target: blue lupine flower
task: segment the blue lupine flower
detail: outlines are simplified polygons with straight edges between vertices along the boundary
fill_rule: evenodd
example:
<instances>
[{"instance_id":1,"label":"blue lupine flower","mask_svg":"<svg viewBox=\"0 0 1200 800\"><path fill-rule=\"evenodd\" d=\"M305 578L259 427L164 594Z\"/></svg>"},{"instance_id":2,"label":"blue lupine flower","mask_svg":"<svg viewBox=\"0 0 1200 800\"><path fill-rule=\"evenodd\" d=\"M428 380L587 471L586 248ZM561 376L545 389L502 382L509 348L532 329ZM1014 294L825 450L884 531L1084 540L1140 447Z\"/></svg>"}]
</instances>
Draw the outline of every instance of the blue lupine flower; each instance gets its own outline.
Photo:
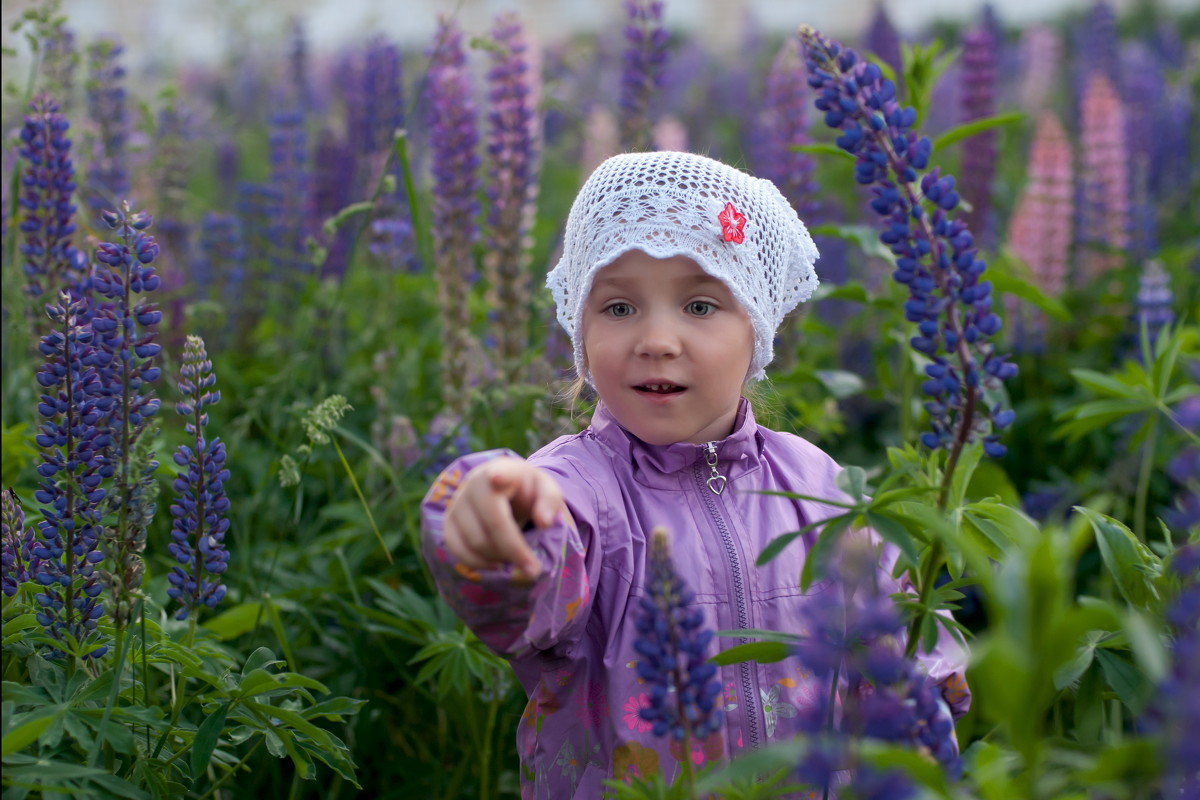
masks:
<instances>
[{"instance_id":1,"label":"blue lupine flower","mask_svg":"<svg viewBox=\"0 0 1200 800\"><path fill-rule=\"evenodd\" d=\"M422 439L424 453L429 460L423 473L427 477L437 476L456 458L469 452L469 433L461 417L451 410L440 412L434 417Z\"/></svg>"},{"instance_id":2,"label":"blue lupine flower","mask_svg":"<svg viewBox=\"0 0 1200 800\"><path fill-rule=\"evenodd\" d=\"M963 41L961 84L962 122L969 122L992 116L996 109L996 84L998 57L996 42L991 31L985 26L966 32ZM991 213L991 195L997 160L996 130L981 131L963 142L961 193L972 205L964 220L969 228L978 233L993 234L994 222ZM994 236L987 235L986 240L994 240Z\"/></svg>"},{"instance_id":3,"label":"blue lupine flower","mask_svg":"<svg viewBox=\"0 0 1200 800\"><path fill-rule=\"evenodd\" d=\"M468 293L475 276L473 246L478 239L479 187L478 122L463 45L463 34L452 19L444 17L440 20L429 72L428 124L432 145L434 269L439 291L439 308L443 329L442 372L444 405L460 413L465 410L471 345Z\"/></svg>"},{"instance_id":4,"label":"blue lupine flower","mask_svg":"<svg viewBox=\"0 0 1200 800\"><path fill-rule=\"evenodd\" d=\"M1138 291L1136 297L1136 317L1139 331L1144 326L1151 342L1155 341L1162 328L1172 323L1174 319L1173 300L1169 274L1163 269L1161 262L1154 260L1149 260L1144 264L1138 279Z\"/></svg>"},{"instance_id":5,"label":"blue lupine flower","mask_svg":"<svg viewBox=\"0 0 1200 800\"><path fill-rule=\"evenodd\" d=\"M314 95L309 74L309 47L306 32L301 19L294 16L290 21L290 48L288 60L290 84L290 100L292 107L305 111L313 110L314 106Z\"/></svg>"},{"instance_id":6,"label":"blue lupine flower","mask_svg":"<svg viewBox=\"0 0 1200 800\"><path fill-rule=\"evenodd\" d=\"M664 3L660 0L626 0L627 25L624 32L626 44L623 56L624 67L619 100L620 143L625 151L645 150L649 145L651 139L652 119L650 106L653 95L661 86L667 55L668 34L663 24Z\"/></svg>"},{"instance_id":7,"label":"blue lupine flower","mask_svg":"<svg viewBox=\"0 0 1200 800\"><path fill-rule=\"evenodd\" d=\"M41 43L41 70L43 77L43 85L48 93L65 99L75 96L76 80L75 74L80 60L74 32L65 26L65 17L59 17L50 23L52 27Z\"/></svg>"},{"instance_id":8,"label":"blue lupine flower","mask_svg":"<svg viewBox=\"0 0 1200 800\"><path fill-rule=\"evenodd\" d=\"M528 40L516 14L498 16L492 31L497 47L492 53L492 66L488 74L488 172L487 195L489 199L487 256L485 262L491 293L489 306L500 314L503 324L493 329L497 336L496 359L506 379L516 378L516 368L527 347L530 285L529 254L539 171L539 116L536 110L538 88L535 84L536 75L528 60Z\"/></svg>"},{"instance_id":9,"label":"blue lupine flower","mask_svg":"<svg viewBox=\"0 0 1200 800\"><path fill-rule=\"evenodd\" d=\"M211 295L218 286L224 293L224 300L234 307L244 291L246 256L240 219L234 214L208 211L204 215L200 226L199 255L193 269L194 279L197 285Z\"/></svg>"},{"instance_id":10,"label":"blue lupine flower","mask_svg":"<svg viewBox=\"0 0 1200 800\"><path fill-rule=\"evenodd\" d=\"M1200 618L1200 544L1194 542L1176 549L1167 568L1169 575L1178 582L1178 592L1167 608L1165 617L1171 636L1169 673L1160 685L1152 710L1154 722L1163 742L1163 754L1166 764L1161 787L1164 797L1185 798L1200 796L1200 714L1200 629L1195 621Z\"/></svg>"},{"instance_id":11,"label":"blue lupine flower","mask_svg":"<svg viewBox=\"0 0 1200 800\"><path fill-rule=\"evenodd\" d=\"M12 597L18 592L19 584L32 580L40 568L40 560L34 555L35 533L33 526L26 526L23 508L14 490L10 488L2 492L2 512L0 516L3 528L3 561L2 580L3 592L6 597Z\"/></svg>"},{"instance_id":12,"label":"blue lupine flower","mask_svg":"<svg viewBox=\"0 0 1200 800\"><path fill-rule=\"evenodd\" d=\"M361 129L355 132L362 140L363 154L372 153L392 148L395 131L405 127L405 118L402 59L398 47L381 37L374 37L366 47L361 77L362 95L366 101L363 105Z\"/></svg>"},{"instance_id":13,"label":"blue lupine flower","mask_svg":"<svg viewBox=\"0 0 1200 800\"><path fill-rule=\"evenodd\" d=\"M1074 29L1076 73L1075 77L1076 99L1080 96L1093 75L1097 73L1104 75L1115 86L1121 86L1121 71L1116 11L1107 0L1097 0L1092 5L1086 16Z\"/></svg>"},{"instance_id":14,"label":"blue lupine flower","mask_svg":"<svg viewBox=\"0 0 1200 800\"><path fill-rule=\"evenodd\" d=\"M809 143L807 106L809 90L806 83L799 39L795 36L788 36L773 61L767 77L767 89L762 119L765 142L758 172L763 177L772 181L801 217L810 225L815 222L820 207L817 188L814 178L815 162L810 154L796 151L793 147Z\"/></svg>"},{"instance_id":15,"label":"blue lupine flower","mask_svg":"<svg viewBox=\"0 0 1200 800\"><path fill-rule=\"evenodd\" d=\"M119 627L127 624L144 571L142 554L155 510L156 483L153 476L158 464L149 448L154 434L142 441L161 404L151 388L162 372L155 361L162 348L156 341L162 314L148 296L160 286L153 264L160 251L154 237L146 232L153 220L147 212L132 213L126 203L120 211L105 211L101 217L120 237L117 242L99 244L91 283L100 299L93 313L94 360L109 406L102 423L110 434L104 453L115 469L114 482L105 507L117 518L104 542L108 557L104 578L112 592L110 615Z\"/></svg>"},{"instance_id":16,"label":"blue lupine flower","mask_svg":"<svg viewBox=\"0 0 1200 800\"><path fill-rule=\"evenodd\" d=\"M70 124L54 99L47 95L40 95L31 102L31 114L27 115L20 134L20 155L27 164L21 176L19 202L22 212L20 224L23 240L20 246L30 296L37 297L48 291L54 297L60 291L71 287L82 279L86 262L84 254L73 246L71 238L76 228L74 218L76 208L71 199L76 186L71 154L71 140L65 136Z\"/></svg>"},{"instance_id":17,"label":"blue lupine flower","mask_svg":"<svg viewBox=\"0 0 1200 800\"><path fill-rule=\"evenodd\" d=\"M270 171L269 183L271 202L269 209L268 236L273 245L269 252L274 271L283 276L286 284L295 285L296 279L311 271L311 263L307 257L306 240L314 231L314 217L311 173L308 165L307 136L303 111L274 113L270 121L269 151Z\"/></svg>"},{"instance_id":18,"label":"blue lupine flower","mask_svg":"<svg viewBox=\"0 0 1200 800\"><path fill-rule=\"evenodd\" d=\"M114 400L107 395L96 365L97 356L87 299L73 300L64 292L58 305L46 305L46 311L56 328L42 338L39 350L46 359L36 377L42 389L38 410L44 421L36 438L44 460L37 470L42 479L35 496L43 517L32 552L39 562L33 577L43 590L34 596L39 608L37 621L64 646L48 655L59 658L66 650L66 636L71 636L85 647L105 609L98 599L102 588L97 564L104 558L99 548L106 492L101 483L114 475L115 467L104 454L111 443L110 431L101 425ZM108 648L102 645L85 654L98 659Z\"/></svg>"},{"instance_id":19,"label":"blue lupine flower","mask_svg":"<svg viewBox=\"0 0 1200 800\"><path fill-rule=\"evenodd\" d=\"M87 174L85 200L90 210L96 214L107 208L117 208L126 199L130 189L127 143L130 131L130 121L127 108L127 94L124 86L125 70L118 60L124 51L123 45L113 38L102 38L89 48L89 74L87 84L87 99L88 113L98 132Z\"/></svg>"},{"instance_id":20,"label":"blue lupine flower","mask_svg":"<svg viewBox=\"0 0 1200 800\"><path fill-rule=\"evenodd\" d=\"M204 431L208 423L207 407L220 401L220 392L213 390L215 379L202 337L189 335L185 344L179 387L184 400L176 405L177 412L188 420L185 427L191 439L191 445L180 445L173 459L181 469L173 484L178 497L169 507L173 520L169 550L177 562L168 576L168 595L182 605L174 619L185 620L193 609L216 607L226 594L226 588L221 582L221 575L226 571L229 555L223 543L229 524L228 514L229 502L223 487L231 475L226 467L226 446L217 438L207 440Z\"/></svg>"},{"instance_id":21,"label":"blue lupine flower","mask_svg":"<svg viewBox=\"0 0 1200 800\"><path fill-rule=\"evenodd\" d=\"M953 464L964 445L981 437L986 454L997 458L1006 452L997 432L1012 423L1012 412L986 403L984 392L1016 374L1018 368L996 353L989 339L1001 329L1002 321L992 310L992 285L980 279L986 266L965 223L948 215L960 202L954 178L935 168L923 175L932 154L932 141L911 131L916 119L915 109L898 105L893 81L883 79L879 68L806 26L800 30L805 46L810 85L820 93L814 105L825 113L825 124L841 131L837 146L856 156L855 179L872 190L871 207L884 219L881 239L897 258L894 279L910 290L905 309L907 319L919 326L910 346L930 359L923 391L932 399L926 403L932 430L920 438L927 447L950 449L949 464Z\"/></svg>"},{"instance_id":22,"label":"blue lupine flower","mask_svg":"<svg viewBox=\"0 0 1200 800\"><path fill-rule=\"evenodd\" d=\"M666 529L659 527L652 531L644 597L639 600L639 613L634 620L638 634L633 647L638 652L637 674L647 685L649 705L639 710L639 717L653 724L652 734L659 737L670 736L676 741L702 740L721 728L724 712L714 704L722 689L715 665L707 661L706 652L714 634L705 624L703 608L695 604L695 596L676 572L670 556Z\"/></svg>"}]
</instances>

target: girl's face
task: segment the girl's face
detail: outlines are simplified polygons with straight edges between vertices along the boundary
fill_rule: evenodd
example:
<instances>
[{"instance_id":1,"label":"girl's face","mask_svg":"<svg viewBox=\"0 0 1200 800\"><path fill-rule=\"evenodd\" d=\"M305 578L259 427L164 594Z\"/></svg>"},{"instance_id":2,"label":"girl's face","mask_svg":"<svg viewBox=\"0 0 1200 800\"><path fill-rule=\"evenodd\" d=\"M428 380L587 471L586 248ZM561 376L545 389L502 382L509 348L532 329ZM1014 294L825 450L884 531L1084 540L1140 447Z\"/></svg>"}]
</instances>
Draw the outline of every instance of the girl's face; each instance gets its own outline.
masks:
<instances>
[{"instance_id":1,"label":"girl's face","mask_svg":"<svg viewBox=\"0 0 1200 800\"><path fill-rule=\"evenodd\" d=\"M644 442L658 446L680 442L702 443L724 438L732 432L742 388L751 361L755 339L751 320L723 282L705 273L692 259L682 256L659 260L640 251L629 251L598 272L583 308L583 334L585 359L599 396L620 424Z\"/></svg>"}]
</instances>

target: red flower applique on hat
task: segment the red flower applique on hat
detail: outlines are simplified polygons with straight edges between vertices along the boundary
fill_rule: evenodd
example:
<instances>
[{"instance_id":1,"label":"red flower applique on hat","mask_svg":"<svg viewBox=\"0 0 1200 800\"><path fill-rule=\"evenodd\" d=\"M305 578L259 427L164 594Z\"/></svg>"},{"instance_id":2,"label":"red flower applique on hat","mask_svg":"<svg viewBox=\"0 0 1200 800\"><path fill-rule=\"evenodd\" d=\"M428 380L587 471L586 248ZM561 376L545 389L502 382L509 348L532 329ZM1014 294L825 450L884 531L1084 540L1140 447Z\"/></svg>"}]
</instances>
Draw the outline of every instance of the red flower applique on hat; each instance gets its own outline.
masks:
<instances>
[{"instance_id":1,"label":"red flower applique on hat","mask_svg":"<svg viewBox=\"0 0 1200 800\"><path fill-rule=\"evenodd\" d=\"M722 226L723 237L725 241L737 244L743 243L745 237L743 230L747 220L734 206L731 202L727 202L723 211L718 215L718 219Z\"/></svg>"}]
</instances>

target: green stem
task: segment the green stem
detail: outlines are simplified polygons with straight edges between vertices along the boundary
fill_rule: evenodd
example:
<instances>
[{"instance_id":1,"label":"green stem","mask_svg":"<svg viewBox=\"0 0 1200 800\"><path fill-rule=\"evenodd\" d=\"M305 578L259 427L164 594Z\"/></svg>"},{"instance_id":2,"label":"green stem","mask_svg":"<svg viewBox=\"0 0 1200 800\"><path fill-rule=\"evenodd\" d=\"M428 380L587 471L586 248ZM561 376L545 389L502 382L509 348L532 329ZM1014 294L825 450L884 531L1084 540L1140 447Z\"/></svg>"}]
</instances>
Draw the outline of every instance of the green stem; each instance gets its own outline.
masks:
<instances>
[{"instance_id":1,"label":"green stem","mask_svg":"<svg viewBox=\"0 0 1200 800\"><path fill-rule=\"evenodd\" d=\"M922 567L919 584L917 588L919 596L919 605L915 616L910 624L906 646L906 658L914 658L919 643L924 622L928 614L928 605L935 581L943 559L942 545L940 540L935 539L930 548Z\"/></svg>"},{"instance_id":2,"label":"green stem","mask_svg":"<svg viewBox=\"0 0 1200 800\"><path fill-rule=\"evenodd\" d=\"M1135 535L1140 542L1146 542L1146 521L1148 494L1156 447L1160 417L1154 415L1148 435L1143 447L1143 454L1135 498Z\"/></svg>"},{"instance_id":3,"label":"green stem","mask_svg":"<svg viewBox=\"0 0 1200 800\"><path fill-rule=\"evenodd\" d=\"M336 437L330 437L342 465L348 476L355 492L366 513L376 537L390 565L395 563L385 543L368 504L354 473L345 457Z\"/></svg>"},{"instance_id":4,"label":"green stem","mask_svg":"<svg viewBox=\"0 0 1200 800\"><path fill-rule=\"evenodd\" d=\"M492 752L492 742L498 710L501 698L497 697L489 703L488 714L485 726L480 763L480 800L487 800L490 796L490 764Z\"/></svg>"},{"instance_id":5,"label":"green stem","mask_svg":"<svg viewBox=\"0 0 1200 800\"><path fill-rule=\"evenodd\" d=\"M211 796L244 765L249 758L254 754L262 743L263 739L259 738L254 745L241 760L234 765L224 776L213 784L211 788L198 800L205 800Z\"/></svg>"}]
</instances>

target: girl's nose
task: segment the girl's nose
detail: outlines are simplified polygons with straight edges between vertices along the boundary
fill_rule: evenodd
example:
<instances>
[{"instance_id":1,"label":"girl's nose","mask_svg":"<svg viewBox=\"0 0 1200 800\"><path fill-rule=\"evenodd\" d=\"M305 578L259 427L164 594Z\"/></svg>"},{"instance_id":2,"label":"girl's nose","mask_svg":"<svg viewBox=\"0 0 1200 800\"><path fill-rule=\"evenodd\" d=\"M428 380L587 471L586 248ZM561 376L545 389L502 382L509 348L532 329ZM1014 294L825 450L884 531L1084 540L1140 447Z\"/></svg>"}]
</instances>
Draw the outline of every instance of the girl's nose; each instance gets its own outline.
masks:
<instances>
[{"instance_id":1,"label":"girl's nose","mask_svg":"<svg viewBox=\"0 0 1200 800\"><path fill-rule=\"evenodd\" d=\"M681 341L678 331L669 322L648 314L646 319L639 332L639 336L635 345L635 355L653 358L670 358L677 357L681 352Z\"/></svg>"}]
</instances>

